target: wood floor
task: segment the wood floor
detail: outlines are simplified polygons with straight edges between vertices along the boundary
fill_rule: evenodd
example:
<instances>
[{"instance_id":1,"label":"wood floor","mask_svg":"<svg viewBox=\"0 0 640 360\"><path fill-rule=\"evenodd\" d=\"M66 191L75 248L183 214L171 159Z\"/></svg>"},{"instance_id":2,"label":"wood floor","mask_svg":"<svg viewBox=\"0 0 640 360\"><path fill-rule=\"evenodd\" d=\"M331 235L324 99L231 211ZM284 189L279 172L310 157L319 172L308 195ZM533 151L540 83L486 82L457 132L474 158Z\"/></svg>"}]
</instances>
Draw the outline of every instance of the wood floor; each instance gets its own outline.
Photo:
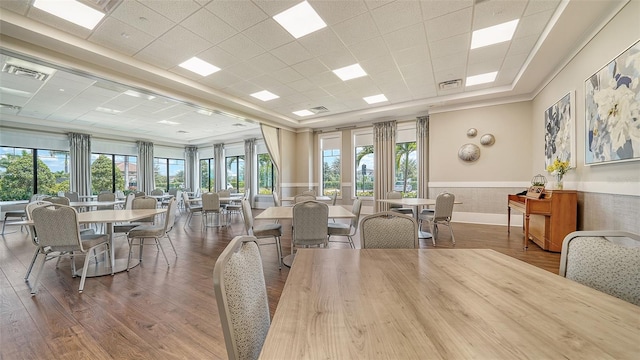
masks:
<instances>
[{"instance_id":1,"label":"wood floor","mask_svg":"<svg viewBox=\"0 0 640 360\"><path fill-rule=\"evenodd\" d=\"M0 359L226 359L226 352L212 285L212 272L216 259L230 240L243 232L243 226L237 218L229 229L209 229L203 233L200 229L200 217L195 217L190 227L183 229L184 219L183 215L171 234L177 251L177 258L165 239L165 249L172 265L168 269L163 258L153 247L145 247L143 264L129 271L110 276L87 279L83 294L78 294L79 278L71 278L69 260L61 261L57 270L54 262L46 263L38 294L32 297L24 276L34 250L30 237L16 227L7 227L7 231L19 231L0 237ZM490 248L557 274L560 254L545 252L531 242L528 252L522 250L522 230L514 227L508 236L506 227L455 223L454 227L456 242L455 248ZM288 274L288 268L278 270L275 246L262 246L262 255L272 316ZM421 247L432 249L453 248L446 226L441 232L437 248L432 247L430 240L421 240ZM125 238L116 239L116 257L126 257L128 249ZM283 252L290 253L290 223L284 222ZM331 244L331 247L347 247L343 244Z\"/></svg>"}]
</instances>

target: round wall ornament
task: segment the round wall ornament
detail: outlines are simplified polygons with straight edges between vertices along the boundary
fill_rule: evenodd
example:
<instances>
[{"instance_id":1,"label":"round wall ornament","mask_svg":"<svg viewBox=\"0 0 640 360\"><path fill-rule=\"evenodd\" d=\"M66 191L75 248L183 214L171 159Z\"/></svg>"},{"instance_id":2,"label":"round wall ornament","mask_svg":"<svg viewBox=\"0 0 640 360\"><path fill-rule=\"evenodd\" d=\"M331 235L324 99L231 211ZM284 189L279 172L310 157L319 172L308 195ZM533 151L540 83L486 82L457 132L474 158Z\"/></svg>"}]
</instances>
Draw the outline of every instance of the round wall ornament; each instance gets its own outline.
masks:
<instances>
[{"instance_id":1,"label":"round wall ornament","mask_svg":"<svg viewBox=\"0 0 640 360\"><path fill-rule=\"evenodd\" d=\"M477 134L477 129L473 128L471 128L467 130L467 136L470 138L472 138L476 136Z\"/></svg>"},{"instance_id":2,"label":"round wall ornament","mask_svg":"<svg viewBox=\"0 0 640 360\"><path fill-rule=\"evenodd\" d=\"M495 139L494 135L490 134L485 134L480 138L480 142L482 145L489 146L493 145L495 143Z\"/></svg>"},{"instance_id":3,"label":"round wall ornament","mask_svg":"<svg viewBox=\"0 0 640 360\"><path fill-rule=\"evenodd\" d=\"M469 143L468 144L462 145L459 150L458 155L460 159L466 162L473 162L479 159L480 155L480 149L477 145Z\"/></svg>"}]
</instances>

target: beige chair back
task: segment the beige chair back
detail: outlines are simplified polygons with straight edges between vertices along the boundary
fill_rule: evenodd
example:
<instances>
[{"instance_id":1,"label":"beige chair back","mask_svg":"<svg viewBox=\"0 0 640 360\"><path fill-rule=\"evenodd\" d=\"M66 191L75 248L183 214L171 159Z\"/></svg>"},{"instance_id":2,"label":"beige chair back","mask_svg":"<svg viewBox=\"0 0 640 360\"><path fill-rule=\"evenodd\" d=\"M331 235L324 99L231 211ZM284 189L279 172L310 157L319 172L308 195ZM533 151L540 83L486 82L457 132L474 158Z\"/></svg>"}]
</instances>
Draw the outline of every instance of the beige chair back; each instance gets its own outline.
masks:
<instances>
[{"instance_id":1,"label":"beige chair back","mask_svg":"<svg viewBox=\"0 0 640 360\"><path fill-rule=\"evenodd\" d=\"M33 220L33 218L32 214L34 209L44 206L52 205L52 203L47 201L37 200L39 201L34 201L27 204L25 209L26 215L28 220ZM37 235L37 233L34 225L30 225L30 232L32 240L33 241L34 245L38 246Z\"/></svg>"},{"instance_id":2,"label":"beige chair back","mask_svg":"<svg viewBox=\"0 0 640 360\"><path fill-rule=\"evenodd\" d=\"M112 202L116 200L116 195L113 193L99 193L97 197L97 201ZM98 210L110 210L114 209L114 205L100 205L102 206L98 206Z\"/></svg>"},{"instance_id":3,"label":"beige chair back","mask_svg":"<svg viewBox=\"0 0 640 360\"><path fill-rule=\"evenodd\" d=\"M640 235L621 231L603 230L605 231L578 231L568 234L564 239L561 253L559 274L567 278L639 306L640 306Z\"/></svg>"},{"instance_id":4,"label":"beige chair back","mask_svg":"<svg viewBox=\"0 0 640 360\"><path fill-rule=\"evenodd\" d=\"M393 191L387 193L387 199L402 199L402 194L401 192ZM388 204L388 205L390 209L397 208L402 208L402 205L394 204Z\"/></svg>"},{"instance_id":5,"label":"beige chair back","mask_svg":"<svg viewBox=\"0 0 640 360\"><path fill-rule=\"evenodd\" d=\"M231 196L231 192L228 190L219 190L217 193L220 199L221 198L230 198ZM223 200L225 201L220 201L221 204L228 204L231 202L228 200Z\"/></svg>"},{"instance_id":6,"label":"beige chair back","mask_svg":"<svg viewBox=\"0 0 640 360\"><path fill-rule=\"evenodd\" d=\"M275 191L273 191L272 194L274 202L274 206L279 207L281 206L281 203L280 198L277 192Z\"/></svg>"},{"instance_id":7,"label":"beige chair back","mask_svg":"<svg viewBox=\"0 0 640 360\"><path fill-rule=\"evenodd\" d=\"M44 201L50 202L54 204L65 205L69 206L70 202L69 198L62 196L63 197L57 196L50 196L42 199Z\"/></svg>"},{"instance_id":8,"label":"beige chair back","mask_svg":"<svg viewBox=\"0 0 640 360\"><path fill-rule=\"evenodd\" d=\"M221 212L221 206L218 193L211 192L207 192L202 194L202 208L203 212Z\"/></svg>"},{"instance_id":9,"label":"beige chair back","mask_svg":"<svg viewBox=\"0 0 640 360\"><path fill-rule=\"evenodd\" d=\"M296 247L300 246L321 245L326 244L328 233L328 205L317 201L306 201L297 203L293 207L293 241Z\"/></svg>"},{"instance_id":10,"label":"beige chair back","mask_svg":"<svg viewBox=\"0 0 640 360\"><path fill-rule=\"evenodd\" d=\"M314 197L315 200L316 193L315 190L311 189L309 189L304 191L300 194L303 195L309 195Z\"/></svg>"},{"instance_id":11,"label":"beige chair back","mask_svg":"<svg viewBox=\"0 0 640 360\"><path fill-rule=\"evenodd\" d=\"M146 196L146 193L143 191L137 191L133 194L135 194L135 197L141 197Z\"/></svg>"},{"instance_id":12,"label":"beige chair back","mask_svg":"<svg viewBox=\"0 0 640 360\"><path fill-rule=\"evenodd\" d=\"M315 201L316 199L315 195L301 194L294 196L294 204L295 204L307 201Z\"/></svg>"},{"instance_id":13,"label":"beige chair back","mask_svg":"<svg viewBox=\"0 0 640 360\"><path fill-rule=\"evenodd\" d=\"M48 247L52 251L61 251L65 252L76 251L84 251L80 235L76 210L68 206L57 204L52 204L49 206L41 206L32 210L32 216L39 246L42 248Z\"/></svg>"},{"instance_id":14,"label":"beige chair back","mask_svg":"<svg viewBox=\"0 0 640 360\"><path fill-rule=\"evenodd\" d=\"M155 188L155 189L151 191L150 195L155 196L161 196L165 194L164 190L159 188Z\"/></svg>"},{"instance_id":15,"label":"beige chair back","mask_svg":"<svg viewBox=\"0 0 640 360\"><path fill-rule=\"evenodd\" d=\"M449 221L451 218L455 200L455 195L448 192L443 192L437 196L435 208L433 217L433 221L437 222L444 221Z\"/></svg>"},{"instance_id":16,"label":"beige chair back","mask_svg":"<svg viewBox=\"0 0 640 360\"><path fill-rule=\"evenodd\" d=\"M64 197L66 197L68 198L70 202L80 202L79 195L77 192L64 192Z\"/></svg>"},{"instance_id":17,"label":"beige chair back","mask_svg":"<svg viewBox=\"0 0 640 360\"><path fill-rule=\"evenodd\" d=\"M242 207L243 218L245 227L245 232L246 230L247 235L252 235L251 231L253 227L253 218L251 206L248 200L246 199L242 199L241 203Z\"/></svg>"},{"instance_id":18,"label":"beige chair back","mask_svg":"<svg viewBox=\"0 0 640 360\"><path fill-rule=\"evenodd\" d=\"M134 193L130 193L126 196L125 200L124 209L128 210L131 209L132 209L133 201L136 198Z\"/></svg>"},{"instance_id":19,"label":"beige chair back","mask_svg":"<svg viewBox=\"0 0 640 360\"><path fill-rule=\"evenodd\" d=\"M214 266L213 275L214 290L229 359L258 359L270 326L270 313L261 257L256 238L252 236L236 236L228 245L218 258Z\"/></svg>"},{"instance_id":20,"label":"beige chair back","mask_svg":"<svg viewBox=\"0 0 640 360\"><path fill-rule=\"evenodd\" d=\"M418 248L418 228L416 220L410 216L395 212L388 211L386 212L381 212L364 217L360 225L360 232L362 248L383 248L387 249Z\"/></svg>"},{"instance_id":21,"label":"beige chair back","mask_svg":"<svg viewBox=\"0 0 640 360\"><path fill-rule=\"evenodd\" d=\"M157 200L152 197L143 196L139 197L135 197L132 202L132 209L156 209L157 205ZM155 215L150 217L139 220L136 222L153 223L155 220Z\"/></svg>"}]
</instances>

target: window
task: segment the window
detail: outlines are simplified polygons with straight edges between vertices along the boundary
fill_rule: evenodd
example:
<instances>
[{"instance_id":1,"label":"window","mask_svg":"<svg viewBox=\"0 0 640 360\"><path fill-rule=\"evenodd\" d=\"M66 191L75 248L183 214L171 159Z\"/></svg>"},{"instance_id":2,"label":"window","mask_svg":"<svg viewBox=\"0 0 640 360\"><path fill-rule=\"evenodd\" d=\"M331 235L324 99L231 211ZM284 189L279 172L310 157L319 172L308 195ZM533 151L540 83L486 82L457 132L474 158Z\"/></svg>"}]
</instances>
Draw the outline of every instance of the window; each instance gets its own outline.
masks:
<instances>
[{"instance_id":1,"label":"window","mask_svg":"<svg viewBox=\"0 0 640 360\"><path fill-rule=\"evenodd\" d=\"M184 159L154 158L154 170L155 188L159 188L165 190L184 188Z\"/></svg>"},{"instance_id":2,"label":"window","mask_svg":"<svg viewBox=\"0 0 640 360\"><path fill-rule=\"evenodd\" d=\"M118 155L114 155L114 165L117 170L113 170L115 175L121 174L123 182L115 181L116 187L115 191L120 190L127 194L130 192L133 192L137 190L137 156ZM122 187L118 186L123 183Z\"/></svg>"},{"instance_id":3,"label":"window","mask_svg":"<svg viewBox=\"0 0 640 360\"><path fill-rule=\"evenodd\" d=\"M352 132L353 138L354 150L353 154L355 167L354 168L354 196L359 197L373 197L374 173L374 159L373 136L372 129L366 129Z\"/></svg>"},{"instance_id":4,"label":"window","mask_svg":"<svg viewBox=\"0 0 640 360\"><path fill-rule=\"evenodd\" d=\"M91 176L92 194L96 195L103 191L114 192L120 190L127 194L137 189L137 157L133 156L109 154L103 154L91 153Z\"/></svg>"},{"instance_id":5,"label":"window","mask_svg":"<svg viewBox=\"0 0 640 360\"><path fill-rule=\"evenodd\" d=\"M54 195L61 191L69 191L69 151L18 148L10 147L0 147L0 200L4 201L15 200L27 200L35 193Z\"/></svg>"},{"instance_id":6,"label":"window","mask_svg":"<svg viewBox=\"0 0 640 360\"><path fill-rule=\"evenodd\" d=\"M341 182L341 144L342 142L341 133L336 133L332 134L321 134L319 137L319 141L321 157L320 163L322 167L320 172L321 176L321 194L327 196L331 196L337 192L340 196Z\"/></svg>"},{"instance_id":7,"label":"window","mask_svg":"<svg viewBox=\"0 0 640 360\"><path fill-rule=\"evenodd\" d=\"M403 197L408 198L417 198L417 160L416 158L417 150L415 123L406 123L404 124L399 124L396 137L395 156L395 177L394 190L403 193Z\"/></svg>"},{"instance_id":8,"label":"window","mask_svg":"<svg viewBox=\"0 0 640 360\"><path fill-rule=\"evenodd\" d=\"M215 159L211 158L207 159L200 159L200 188L204 191L211 191L215 189Z\"/></svg>"},{"instance_id":9,"label":"window","mask_svg":"<svg viewBox=\"0 0 640 360\"><path fill-rule=\"evenodd\" d=\"M275 180L275 173L273 164L270 156L267 152L262 154L258 154L258 193L261 195L268 195L273 193Z\"/></svg>"},{"instance_id":10,"label":"window","mask_svg":"<svg viewBox=\"0 0 640 360\"><path fill-rule=\"evenodd\" d=\"M226 185L225 188L230 190L235 188L235 191L239 193L244 192L244 156L230 156L225 158L226 165L225 170Z\"/></svg>"}]
</instances>

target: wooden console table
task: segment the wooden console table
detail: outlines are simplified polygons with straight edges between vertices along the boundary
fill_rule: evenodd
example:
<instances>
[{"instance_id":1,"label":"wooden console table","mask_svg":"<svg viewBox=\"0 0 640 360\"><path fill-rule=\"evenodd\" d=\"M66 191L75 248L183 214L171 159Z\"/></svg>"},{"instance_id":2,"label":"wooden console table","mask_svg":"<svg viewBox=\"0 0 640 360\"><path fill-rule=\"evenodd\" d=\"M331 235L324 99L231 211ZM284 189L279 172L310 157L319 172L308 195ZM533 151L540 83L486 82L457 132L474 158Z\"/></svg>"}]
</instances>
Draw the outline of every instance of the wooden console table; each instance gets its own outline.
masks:
<instances>
[{"instance_id":1,"label":"wooden console table","mask_svg":"<svg viewBox=\"0 0 640 360\"><path fill-rule=\"evenodd\" d=\"M523 248L527 248L529 238L545 250L556 252L561 252L562 242L565 236L571 232L576 231L577 223L577 191L573 190L545 190L544 197L540 199L529 198L522 195L508 195L508 230L510 233L510 220L512 208L521 212L524 214L524 239Z\"/></svg>"}]
</instances>

